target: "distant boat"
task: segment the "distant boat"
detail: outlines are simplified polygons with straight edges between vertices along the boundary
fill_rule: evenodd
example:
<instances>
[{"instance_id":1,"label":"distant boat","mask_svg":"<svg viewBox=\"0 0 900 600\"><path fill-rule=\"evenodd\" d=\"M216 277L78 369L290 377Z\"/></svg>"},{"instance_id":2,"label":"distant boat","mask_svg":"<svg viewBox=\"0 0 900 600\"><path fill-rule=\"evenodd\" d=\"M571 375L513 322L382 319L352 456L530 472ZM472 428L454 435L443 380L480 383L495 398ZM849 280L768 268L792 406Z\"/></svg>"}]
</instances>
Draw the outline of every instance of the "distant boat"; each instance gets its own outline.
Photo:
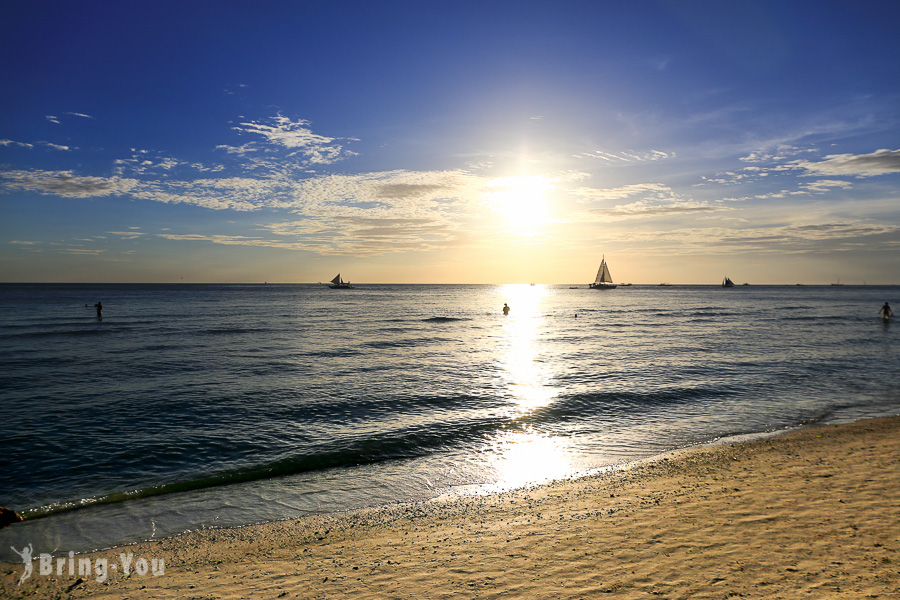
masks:
<instances>
[{"instance_id":1,"label":"distant boat","mask_svg":"<svg viewBox=\"0 0 900 600\"><path fill-rule=\"evenodd\" d=\"M734 287L735 285L732 281L731 279L726 276L723 281L722 286L723 288L727 288Z\"/></svg>"},{"instance_id":2,"label":"distant boat","mask_svg":"<svg viewBox=\"0 0 900 600\"><path fill-rule=\"evenodd\" d=\"M602 260L594 282L589 285L589 289L613 289L617 287L613 282L611 275L605 260L605 255Z\"/></svg>"},{"instance_id":3,"label":"distant boat","mask_svg":"<svg viewBox=\"0 0 900 600\"><path fill-rule=\"evenodd\" d=\"M345 282L341 278L340 272L336 277L331 280L329 287L332 289L352 289L353 287L349 281Z\"/></svg>"},{"instance_id":4,"label":"distant boat","mask_svg":"<svg viewBox=\"0 0 900 600\"><path fill-rule=\"evenodd\" d=\"M658 285L658 286L665 287L670 287L672 284L664 282L659 284Z\"/></svg>"},{"instance_id":5,"label":"distant boat","mask_svg":"<svg viewBox=\"0 0 900 600\"><path fill-rule=\"evenodd\" d=\"M842 286L845 285L840 282L840 278L838 278L836 283L832 283L829 285L836 286Z\"/></svg>"}]
</instances>

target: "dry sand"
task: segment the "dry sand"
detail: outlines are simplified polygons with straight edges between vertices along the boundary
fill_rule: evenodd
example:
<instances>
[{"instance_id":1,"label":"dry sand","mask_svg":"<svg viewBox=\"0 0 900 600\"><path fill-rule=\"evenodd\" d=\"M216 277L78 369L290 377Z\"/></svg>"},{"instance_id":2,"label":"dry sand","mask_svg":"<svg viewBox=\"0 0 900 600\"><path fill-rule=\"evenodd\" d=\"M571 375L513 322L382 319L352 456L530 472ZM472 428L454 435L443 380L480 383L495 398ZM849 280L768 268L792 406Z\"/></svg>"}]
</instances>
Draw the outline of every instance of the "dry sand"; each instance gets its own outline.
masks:
<instances>
[{"instance_id":1,"label":"dry sand","mask_svg":"<svg viewBox=\"0 0 900 600\"><path fill-rule=\"evenodd\" d=\"M165 574L158 576L109 571L109 581L97 584L95 575L40 575L36 560L32 577L19 586L24 564L3 564L0 573L0 598L350 598L359 599L518 598L639 598L643 599L758 598L900 598L900 418L866 420L850 425L809 428L759 441L686 450L626 469L589 478L492 496L458 498L225 530L206 530L175 538L76 557L120 563L119 553L165 560Z\"/></svg>"}]
</instances>

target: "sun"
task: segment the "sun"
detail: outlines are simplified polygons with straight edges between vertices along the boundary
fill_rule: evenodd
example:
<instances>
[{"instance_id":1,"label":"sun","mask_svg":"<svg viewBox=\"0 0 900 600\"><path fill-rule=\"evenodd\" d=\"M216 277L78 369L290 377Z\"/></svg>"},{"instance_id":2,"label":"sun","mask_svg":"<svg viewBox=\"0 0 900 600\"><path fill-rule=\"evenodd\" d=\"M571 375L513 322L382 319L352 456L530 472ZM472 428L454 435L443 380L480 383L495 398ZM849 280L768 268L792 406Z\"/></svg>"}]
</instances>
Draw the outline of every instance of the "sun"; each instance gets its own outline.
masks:
<instances>
[{"instance_id":1,"label":"sun","mask_svg":"<svg viewBox=\"0 0 900 600\"><path fill-rule=\"evenodd\" d=\"M552 181L545 176L537 175L533 176L512 176L495 178L487 182L486 200L493 210L501 214L507 229L523 235L536 235L546 223L549 213L547 194L553 187Z\"/></svg>"}]
</instances>

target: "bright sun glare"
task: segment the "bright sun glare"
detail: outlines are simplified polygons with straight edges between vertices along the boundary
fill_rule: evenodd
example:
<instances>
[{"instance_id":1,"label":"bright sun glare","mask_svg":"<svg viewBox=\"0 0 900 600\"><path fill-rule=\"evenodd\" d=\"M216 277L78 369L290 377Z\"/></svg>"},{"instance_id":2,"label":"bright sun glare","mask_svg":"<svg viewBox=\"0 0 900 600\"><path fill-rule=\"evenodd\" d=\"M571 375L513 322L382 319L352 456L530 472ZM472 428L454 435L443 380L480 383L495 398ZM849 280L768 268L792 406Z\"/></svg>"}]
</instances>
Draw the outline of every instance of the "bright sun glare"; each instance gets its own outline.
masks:
<instances>
[{"instance_id":1,"label":"bright sun glare","mask_svg":"<svg viewBox=\"0 0 900 600\"><path fill-rule=\"evenodd\" d=\"M535 235L548 218L547 194L553 187L552 182L544 176L514 176L495 178L487 183L487 200L492 209L501 213L508 229L517 233L528 235Z\"/></svg>"},{"instance_id":2,"label":"bright sun glare","mask_svg":"<svg viewBox=\"0 0 900 600\"><path fill-rule=\"evenodd\" d=\"M542 325L541 302L547 291L544 286L534 286L519 284L511 284L503 287L501 293L513 309L512 314L504 320L504 350L501 366L509 384L509 389L516 401L516 412L525 413L550 404L556 397L560 391L550 384L551 377L547 370L548 363L538 360L537 342L540 337Z\"/></svg>"}]
</instances>

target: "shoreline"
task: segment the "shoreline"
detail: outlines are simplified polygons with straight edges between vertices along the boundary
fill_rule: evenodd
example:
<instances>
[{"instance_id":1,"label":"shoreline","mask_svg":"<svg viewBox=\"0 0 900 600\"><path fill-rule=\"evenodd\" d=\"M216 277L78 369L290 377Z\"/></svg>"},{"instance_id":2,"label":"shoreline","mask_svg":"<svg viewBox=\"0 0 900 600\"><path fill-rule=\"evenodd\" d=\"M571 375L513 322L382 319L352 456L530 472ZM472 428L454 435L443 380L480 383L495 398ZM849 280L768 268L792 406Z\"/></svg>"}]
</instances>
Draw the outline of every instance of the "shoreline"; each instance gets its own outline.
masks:
<instances>
[{"instance_id":1,"label":"shoreline","mask_svg":"<svg viewBox=\"0 0 900 600\"><path fill-rule=\"evenodd\" d=\"M73 561L106 559L108 565L121 564L120 554L164 562L164 573L140 575L132 565L130 577L111 567L102 583L94 570L87 576L69 575L69 562L64 556L60 574L44 575L36 559L32 576L20 585L23 563L0 563L0 595L7 598L93 597L310 598L345 595L357 598L527 597L582 598L606 592L617 598L811 597L890 598L900 593L900 418L887 416L841 425L810 426L754 440L690 447L590 476L489 495L446 495L433 500L223 529L205 529L166 539L76 555Z\"/></svg>"},{"instance_id":2,"label":"shoreline","mask_svg":"<svg viewBox=\"0 0 900 600\"><path fill-rule=\"evenodd\" d=\"M531 489L602 475L673 456L681 451L728 443L749 441L783 435L791 431L810 426L819 426L825 423L807 423L751 433L727 434L718 437L607 465L584 470L579 470L555 479L547 479L514 485L505 485L497 483L466 483L450 486L440 492L414 498L398 498L384 499L380 502L340 507L332 509L239 522L232 521L221 524L201 524L172 530L156 537L156 524L142 536L128 538L120 536L118 540L108 540L102 545L89 546L60 537L58 533L47 536L46 532L38 531L38 536L29 536L20 530L13 539L5 539L0 530L0 567L15 560L9 544L24 545L37 539L46 545L48 537L55 536L57 549L52 551L53 556L59 555L62 548L74 551L76 555L95 554L144 543L152 543L210 529L233 529L301 519L323 518L395 506L475 496L480 497ZM120 506L120 502L97 502L86 505L80 504L77 508L51 512L39 517L31 516L29 510L23 511L24 523L17 527L31 527L37 522L51 521L55 525L57 520L80 516L88 512ZM137 501L164 501L167 510L181 511L184 507L183 495L161 493L138 498ZM199 489L192 492L208 493L212 490L227 490L233 486L226 485ZM73 527L81 529L92 524L76 521L55 528ZM112 515L112 526L118 525L122 515ZM93 518L92 522L104 519Z\"/></svg>"}]
</instances>

